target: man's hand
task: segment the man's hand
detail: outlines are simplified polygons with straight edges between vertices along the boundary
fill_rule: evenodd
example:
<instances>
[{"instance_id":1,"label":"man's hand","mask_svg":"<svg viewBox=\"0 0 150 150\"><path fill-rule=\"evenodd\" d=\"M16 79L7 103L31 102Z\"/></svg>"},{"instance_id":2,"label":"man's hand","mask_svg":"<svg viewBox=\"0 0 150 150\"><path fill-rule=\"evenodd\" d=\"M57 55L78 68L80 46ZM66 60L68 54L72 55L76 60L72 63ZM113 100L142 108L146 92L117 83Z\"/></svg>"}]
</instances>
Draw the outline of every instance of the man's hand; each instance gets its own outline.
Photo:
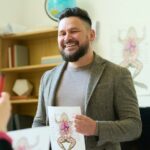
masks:
<instances>
[{"instance_id":1,"label":"man's hand","mask_svg":"<svg viewBox=\"0 0 150 150\"><path fill-rule=\"evenodd\" d=\"M76 115L75 117L74 124L76 131L86 136L89 136L97 134L96 133L96 121L95 121L92 119L86 116L82 115Z\"/></svg>"}]
</instances>

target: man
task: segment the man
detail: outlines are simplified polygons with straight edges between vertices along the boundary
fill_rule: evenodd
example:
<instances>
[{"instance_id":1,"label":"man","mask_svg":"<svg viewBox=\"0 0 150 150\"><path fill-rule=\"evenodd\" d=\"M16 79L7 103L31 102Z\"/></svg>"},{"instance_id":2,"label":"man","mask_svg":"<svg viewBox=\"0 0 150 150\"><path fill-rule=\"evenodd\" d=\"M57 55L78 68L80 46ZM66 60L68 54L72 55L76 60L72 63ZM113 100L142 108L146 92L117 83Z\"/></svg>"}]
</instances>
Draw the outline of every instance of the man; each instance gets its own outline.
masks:
<instances>
[{"instance_id":1,"label":"man","mask_svg":"<svg viewBox=\"0 0 150 150\"><path fill-rule=\"evenodd\" d=\"M9 95L7 93L3 92L1 94L0 92L1 97L0 95L0 150L12 150L12 141L10 137L6 134L7 126L10 116L11 112L11 107L9 99Z\"/></svg>"},{"instance_id":2,"label":"man","mask_svg":"<svg viewBox=\"0 0 150 150\"><path fill-rule=\"evenodd\" d=\"M120 150L120 142L129 141L139 137L141 133L141 122L137 100L137 99L131 76L128 70L112 63L95 54L92 49L91 44L95 37L95 32L91 28L91 20L88 15L87 12L79 8L76 7L67 9L60 15L58 29L58 43L61 54L65 61L66 62L49 71L44 74L41 80L39 98L37 112L33 123L33 127L48 125L48 113L47 108L49 105L62 106L80 106L84 115L76 115L74 123L76 131L84 135L85 136L86 148L88 150Z\"/></svg>"}]
</instances>

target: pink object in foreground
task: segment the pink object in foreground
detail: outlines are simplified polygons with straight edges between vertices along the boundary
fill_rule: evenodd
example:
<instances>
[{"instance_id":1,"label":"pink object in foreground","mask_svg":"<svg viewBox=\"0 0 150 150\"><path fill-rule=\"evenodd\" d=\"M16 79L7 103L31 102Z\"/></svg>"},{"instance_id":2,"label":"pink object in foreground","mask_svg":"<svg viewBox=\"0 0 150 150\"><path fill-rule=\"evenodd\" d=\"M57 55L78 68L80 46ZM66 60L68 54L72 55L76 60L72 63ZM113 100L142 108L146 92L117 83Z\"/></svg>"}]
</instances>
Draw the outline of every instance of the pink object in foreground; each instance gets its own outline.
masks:
<instances>
[{"instance_id":1,"label":"pink object in foreground","mask_svg":"<svg viewBox=\"0 0 150 150\"><path fill-rule=\"evenodd\" d=\"M4 82L4 75L2 74L0 74L0 97L1 95L2 90L3 92Z\"/></svg>"}]
</instances>

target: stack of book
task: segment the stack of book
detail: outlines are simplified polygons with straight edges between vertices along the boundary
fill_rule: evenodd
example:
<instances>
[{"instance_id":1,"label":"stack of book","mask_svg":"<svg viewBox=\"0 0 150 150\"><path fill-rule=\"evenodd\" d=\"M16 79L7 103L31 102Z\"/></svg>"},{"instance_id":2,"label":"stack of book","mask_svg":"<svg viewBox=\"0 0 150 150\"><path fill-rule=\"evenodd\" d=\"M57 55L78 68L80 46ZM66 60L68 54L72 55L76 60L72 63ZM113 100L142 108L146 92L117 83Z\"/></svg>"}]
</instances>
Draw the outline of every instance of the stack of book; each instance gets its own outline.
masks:
<instances>
[{"instance_id":1,"label":"stack of book","mask_svg":"<svg viewBox=\"0 0 150 150\"><path fill-rule=\"evenodd\" d=\"M26 46L22 45L12 45L14 46L9 46L8 49L8 66L10 67L14 67L25 66L29 64L29 55L28 48Z\"/></svg>"},{"instance_id":2,"label":"stack of book","mask_svg":"<svg viewBox=\"0 0 150 150\"><path fill-rule=\"evenodd\" d=\"M59 55L55 55L53 56L46 56L41 58L41 64L58 64L63 62L63 60L61 56Z\"/></svg>"}]
</instances>

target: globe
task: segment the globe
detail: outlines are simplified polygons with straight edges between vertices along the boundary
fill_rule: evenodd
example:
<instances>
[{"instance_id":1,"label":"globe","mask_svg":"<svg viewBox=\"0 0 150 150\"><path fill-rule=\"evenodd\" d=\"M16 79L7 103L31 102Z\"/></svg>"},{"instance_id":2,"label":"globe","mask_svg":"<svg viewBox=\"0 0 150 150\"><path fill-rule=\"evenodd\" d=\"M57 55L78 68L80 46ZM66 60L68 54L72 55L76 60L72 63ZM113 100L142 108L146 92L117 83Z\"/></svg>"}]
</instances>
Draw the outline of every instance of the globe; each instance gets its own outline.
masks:
<instances>
[{"instance_id":1,"label":"globe","mask_svg":"<svg viewBox=\"0 0 150 150\"><path fill-rule=\"evenodd\" d=\"M76 7L76 0L46 0L45 3L45 10L47 14L52 20L57 21L58 21L60 15L62 11L66 8L71 8Z\"/></svg>"}]
</instances>

